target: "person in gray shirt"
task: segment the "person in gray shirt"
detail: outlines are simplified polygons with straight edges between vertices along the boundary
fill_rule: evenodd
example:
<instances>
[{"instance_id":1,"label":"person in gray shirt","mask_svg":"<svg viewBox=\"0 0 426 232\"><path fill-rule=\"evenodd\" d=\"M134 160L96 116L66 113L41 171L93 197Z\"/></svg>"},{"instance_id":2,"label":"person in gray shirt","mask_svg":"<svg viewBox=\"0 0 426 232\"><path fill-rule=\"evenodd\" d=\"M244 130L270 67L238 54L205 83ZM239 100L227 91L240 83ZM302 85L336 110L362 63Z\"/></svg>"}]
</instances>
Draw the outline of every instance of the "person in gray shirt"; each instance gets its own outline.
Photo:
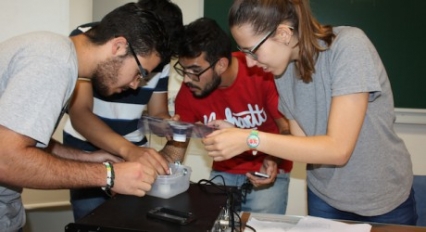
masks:
<instances>
[{"instance_id":1,"label":"person in gray shirt","mask_svg":"<svg viewBox=\"0 0 426 232\"><path fill-rule=\"evenodd\" d=\"M277 88L280 96L279 110L288 117L292 136L282 136L260 132L256 135L250 135L250 131L230 128L216 131L202 141L209 154L216 161L228 159L250 148L288 160L307 163L308 205L308 215L337 219L398 224L416 225L417 216L414 195L412 190L413 174L410 155L403 141L398 137L393 128L395 119L392 91L388 76L377 51L362 30L352 27L322 25L313 17L307 0L290 1L286 0L271 0L244 1L238 0L231 6L229 17L231 32L239 47L247 55L247 64L259 66L275 75ZM219 127L222 122L217 122Z\"/></svg>"},{"instance_id":2,"label":"person in gray shirt","mask_svg":"<svg viewBox=\"0 0 426 232\"><path fill-rule=\"evenodd\" d=\"M25 214L21 199L22 188L51 189L102 187L105 191L138 196L142 196L149 190L157 175L167 173L168 168L166 160L154 150L147 150L145 155L135 162L117 162L122 160L103 151L98 151L93 154L66 147L50 139L73 91L77 77L88 78L99 92L107 96L131 88L136 88L141 80L161 62L168 59L168 39L162 22L152 13L141 9L133 2L117 8L105 16L97 27L87 33L70 38L49 32L35 32L15 37L0 43L0 228L1 232L16 232L25 225Z\"/></svg>"}]
</instances>

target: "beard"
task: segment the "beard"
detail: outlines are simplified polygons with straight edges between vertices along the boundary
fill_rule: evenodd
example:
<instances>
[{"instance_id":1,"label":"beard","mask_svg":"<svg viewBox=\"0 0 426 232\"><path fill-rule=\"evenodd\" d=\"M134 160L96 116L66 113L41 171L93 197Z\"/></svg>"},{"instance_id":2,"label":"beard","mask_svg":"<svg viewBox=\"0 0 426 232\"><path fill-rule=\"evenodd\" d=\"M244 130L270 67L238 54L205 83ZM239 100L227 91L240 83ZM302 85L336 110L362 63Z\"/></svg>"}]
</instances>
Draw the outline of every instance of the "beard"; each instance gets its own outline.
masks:
<instances>
[{"instance_id":1,"label":"beard","mask_svg":"<svg viewBox=\"0 0 426 232\"><path fill-rule=\"evenodd\" d=\"M95 91L101 95L104 96L112 95L112 94L109 87L117 82L117 78L119 70L122 65L124 59L122 58L114 57L116 58L111 58L103 62L99 63L94 73L91 82L92 80L92 85Z\"/></svg>"},{"instance_id":2,"label":"beard","mask_svg":"<svg viewBox=\"0 0 426 232\"><path fill-rule=\"evenodd\" d=\"M219 75L217 75L214 71L213 75L212 80L208 83L205 85L204 89L201 89L200 87L193 85L190 83L187 84L189 87L196 88L200 89L202 91L199 93L192 92L194 93L192 93L195 98L202 98L207 96L215 90L216 90L221 83L221 79Z\"/></svg>"}]
</instances>

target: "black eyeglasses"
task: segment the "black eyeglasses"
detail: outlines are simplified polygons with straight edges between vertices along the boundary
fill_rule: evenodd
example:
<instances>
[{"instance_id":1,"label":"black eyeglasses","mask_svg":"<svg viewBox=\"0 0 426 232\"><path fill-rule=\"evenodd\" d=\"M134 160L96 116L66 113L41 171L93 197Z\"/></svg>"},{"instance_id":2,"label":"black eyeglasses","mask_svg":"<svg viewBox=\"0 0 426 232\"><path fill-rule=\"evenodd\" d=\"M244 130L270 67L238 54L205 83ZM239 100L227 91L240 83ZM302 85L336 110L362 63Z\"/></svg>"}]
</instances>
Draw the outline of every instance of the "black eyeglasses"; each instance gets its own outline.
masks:
<instances>
[{"instance_id":1,"label":"black eyeglasses","mask_svg":"<svg viewBox=\"0 0 426 232\"><path fill-rule=\"evenodd\" d=\"M257 60L258 58L256 54L255 53L258 48L277 30L275 29L268 33L254 46L250 49L247 49L241 48L238 46L237 45L238 50L246 54L247 55L249 55L252 59ZM290 26L286 26L292 30L294 30L294 28Z\"/></svg>"},{"instance_id":2,"label":"black eyeglasses","mask_svg":"<svg viewBox=\"0 0 426 232\"><path fill-rule=\"evenodd\" d=\"M146 79L148 76L148 71L145 69L143 67L138 59L136 54L133 48L129 42L128 43L128 44L130 51L134 57L138 66L141 78L144 79Z\"/></svg>"},{"instance_id":3,"label":"black eyeglasses","mask_svg":"<svg viewBox=\"0 0 426 232\"><path fill-rule=\"evenodd\" d=\"M198 73L194 73L186 71L185 72L185 68L178 62L176 62L174 66L173 66L176 72L183 77L187 76L192 80L198 82L200 81L200 76L215 65L218 62L216 61L209 66L200 72Z\"/></svg>"}]
</instances>

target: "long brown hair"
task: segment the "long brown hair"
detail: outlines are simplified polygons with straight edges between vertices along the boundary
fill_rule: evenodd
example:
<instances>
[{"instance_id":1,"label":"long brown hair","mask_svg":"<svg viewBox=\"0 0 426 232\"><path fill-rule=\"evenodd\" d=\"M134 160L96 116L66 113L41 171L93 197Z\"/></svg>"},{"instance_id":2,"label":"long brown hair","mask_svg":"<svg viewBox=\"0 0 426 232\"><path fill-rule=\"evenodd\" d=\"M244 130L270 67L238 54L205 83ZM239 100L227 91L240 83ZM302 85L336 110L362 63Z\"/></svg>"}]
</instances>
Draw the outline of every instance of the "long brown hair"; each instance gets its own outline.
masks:
<instances>
[{"instance_id":1,"label":"long brown hair","mask_svg":"<svg viewBox=\"0 0 426 232\"><path fill-rule=\"evenodd\" d=\"M327 50L330 46L335 36L330 25L321 25L313 16L309 5L308 0L235 0L229 11L229 27L240 26L244 24L250 24L255 34L262 34L276 29L279 24L284 23L294 27L294 32L298 39L299 53L300 59L296 61L296 66L299 72L300 77L305 83L312 82L312 75L315 71L315 63L318 56L319 52ZM323 40L327 46L321 46L318 40Z\"/></svg>"}]
</instances>

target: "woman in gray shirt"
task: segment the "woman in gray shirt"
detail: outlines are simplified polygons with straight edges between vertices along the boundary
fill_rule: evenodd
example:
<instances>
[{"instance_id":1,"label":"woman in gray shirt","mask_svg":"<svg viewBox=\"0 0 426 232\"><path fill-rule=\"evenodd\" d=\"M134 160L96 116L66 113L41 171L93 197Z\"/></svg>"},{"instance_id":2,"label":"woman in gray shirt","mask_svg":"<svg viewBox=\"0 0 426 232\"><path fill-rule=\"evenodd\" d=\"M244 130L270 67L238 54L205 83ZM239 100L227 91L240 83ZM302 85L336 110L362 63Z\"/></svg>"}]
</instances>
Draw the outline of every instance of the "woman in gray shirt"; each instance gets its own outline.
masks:
<instances>
[{"instance_id":1,"label":"woman in gray shirt","mask_svg":"<svg viewBox=\"0 0 426 232\"><path fill-rule=\"evenodd\" d=\"M206 149L216 162L228 159L248 149L255 149L285 159L307 163L308 207L310 215L337 219L415 225L417 218L412 183L413 176L410 156L402 140L398 137L393 129L395 118L392 91L386 71L374 46L360 29L352 27L333 27L320 24L312 15L308 2L304 0L236 0L230 9L229 20L231 31L241 51L246 53L248 66L256 65L274 74L280 96L279 109L289 120L292 137L247 130L228 128L216 131L203 140ZM217 121L215 126L222 128L223 122Z\"/></svg>"}]
</instances>

